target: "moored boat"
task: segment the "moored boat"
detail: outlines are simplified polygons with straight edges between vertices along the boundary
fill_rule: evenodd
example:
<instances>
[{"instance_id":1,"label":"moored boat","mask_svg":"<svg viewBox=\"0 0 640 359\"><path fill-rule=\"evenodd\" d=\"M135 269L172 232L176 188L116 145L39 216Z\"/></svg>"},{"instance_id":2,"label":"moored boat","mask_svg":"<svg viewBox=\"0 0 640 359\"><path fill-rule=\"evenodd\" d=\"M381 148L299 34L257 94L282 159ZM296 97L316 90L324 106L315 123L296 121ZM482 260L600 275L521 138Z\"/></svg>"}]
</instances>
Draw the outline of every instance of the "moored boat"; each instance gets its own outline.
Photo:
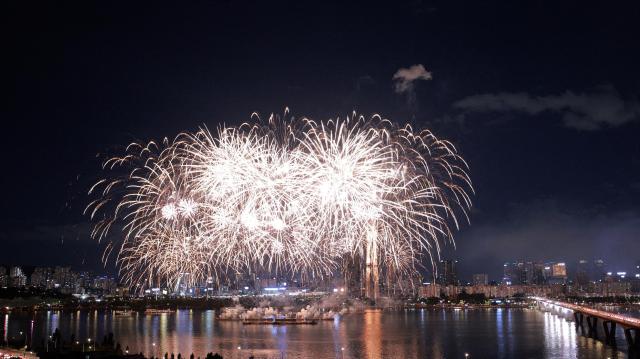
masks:
<instances>
[{"instance_id":1,"label":"moored boat","mask_svg":"<svg viewBox=\"0 0 640 359\"><path fill-rule=\"evenodd\" d=\"M263 318L259 318L245 319L241 322L245 325L255 325L259 324L264 325L314 325L318 323L318 320L314 319L304 319L285 317L267 317Z\"/></svg>"},{"instance_id":2,"label":"moored boat","mask_svg":"<svg viewBox=\"0 0 640 359\"><path fill-rule=\"evenodd\" d=\"M162 309L148 308L145 310L145 314L159 314L172 313L175 311L171 309Z\"/></svg>"}]
</instances>

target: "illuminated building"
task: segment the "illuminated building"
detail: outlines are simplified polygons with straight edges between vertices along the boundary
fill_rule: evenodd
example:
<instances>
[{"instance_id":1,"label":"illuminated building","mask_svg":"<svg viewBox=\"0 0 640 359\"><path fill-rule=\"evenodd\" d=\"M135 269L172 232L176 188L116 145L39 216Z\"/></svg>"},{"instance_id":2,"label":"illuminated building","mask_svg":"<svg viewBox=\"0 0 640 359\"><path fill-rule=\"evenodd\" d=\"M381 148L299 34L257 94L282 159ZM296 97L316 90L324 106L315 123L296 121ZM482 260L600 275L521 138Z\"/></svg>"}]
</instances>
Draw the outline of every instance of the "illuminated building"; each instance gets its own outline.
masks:
<instances>
[{"instance_id":1,"label":"illuminated building","mask_svg":"<svg viewBox=\"0 0 640 359\"><path fill-rule=\"evenodd\" d=\"M457 261L453 260L440 260L440 270L438 274L438 280L439 284L446 285L456 285L458 284L456 268Z\"/></svg>"},{"instance_id":2,"label":"illuminated building","mask_svg":"<svg viewBox=\"0 0 640 359\"><path fill-rule=\"evenodd\" d=\"M10 280L10 286L15 287L22 287L26 286L27 278L23 271L21 267L17 266L14 266L10 268L9 278Z\"/></svg>"},{"instance_id":3,"label":"illuminated building","mask_svg":"<svg viewBox=\"0 0 640 359\"><path fill-rule=\"evenodd\" d=\"M480 273L482 274L474 274L473 277L473 284L476 285L488 285L489 281L488 278L488 274L484 273Z\"/></svg>"},{"instance_id":4,"label":"illuminated building","mask_svg":"<svg viewBox=\"0 0 640 359\"><path fill-rule=\"evenodd\" d=\"M53 269L46 267L36 267L31 275L30 281L31 286L36 288L49 289L53 288Z\"/></svg>"},{"instance_id":5,"label":"illuminated building","mask_svg":"<svg viewBox=\"0 0 640 359\"><path fill-rule=\"evenodd\" d=\"M592 268L591 266L590 280L595 281L602 281L604 278L606 272L605 263L602 259L597 259L593 261L593 263Z\"/></svg>"},{"instance_id":6,"label":"illuminated building","mask_svg":"<svg viewBox=\"0 0 640 359\"><path fill-rule=\"evenodd\" d=\"M509 263L505 263L503 266L503 278L502 283L506 285L513 285L520 284L520 280L521 276L519 267L518 262L513 262Z\"/></svg>"},{"instance_id":7,"label":"illuminated building","mask_svg":"<svg viewBox=\"0 0 640 359\"><path fill-rule=\"evenodd\" d=\"M7 275L7 270L5 267L1 266L0 267L0 287L6 287L8 284L9 279Z\"/></svg>"},{"instance_id":8,"label":"illuminated building","mask_svg":"<svg viewBox=\"0 0 640 359\"><path fill-rule=\"evenodd\" d=\"M589 274L589 263L586 259L582 259L578 261L578 264L576 268L576 284L580 287L584 288L585 287L589 284L590 279Z\"/></svg>"}]
</instances>

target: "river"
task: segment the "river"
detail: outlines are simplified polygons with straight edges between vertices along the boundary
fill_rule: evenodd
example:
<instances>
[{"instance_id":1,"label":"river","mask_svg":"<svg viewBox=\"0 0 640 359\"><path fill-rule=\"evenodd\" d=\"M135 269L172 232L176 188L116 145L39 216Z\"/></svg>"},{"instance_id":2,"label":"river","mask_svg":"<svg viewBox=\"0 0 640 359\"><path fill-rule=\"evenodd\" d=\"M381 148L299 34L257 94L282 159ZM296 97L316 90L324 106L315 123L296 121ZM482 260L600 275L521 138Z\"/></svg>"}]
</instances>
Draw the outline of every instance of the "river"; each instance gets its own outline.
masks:
<instances>
[{"instance_id":1,"label":"river","mask_svg":"<svg viewBox=\"0 0 640 359\"><path fill-rule=\"evenodd\" d=\"M148 356L162 356L164 352L204 357L207 352L218 352L226 358L247 358L252 355L259 358L465 358L465 354L472 358L626 358L624 337L618 334L618 351L610 349L601 342L578 335L572 322L556 315L533 309L515 309L494 308L488 309L453 310L431 309L376 312L349 314L331 321L322 321L316 325L273 326L269 325L244 325L239 322L216 321L214 311L182 310L172 313L150 315L138 312L131 316L113 316L110 311L11 313L0 317L1 340L24 340L39 344L58 327L66 341L73 333L77 341L100 340L111 331L124 349L127 345L131 352L141 352Z\"/></svg>"}]
</instances>

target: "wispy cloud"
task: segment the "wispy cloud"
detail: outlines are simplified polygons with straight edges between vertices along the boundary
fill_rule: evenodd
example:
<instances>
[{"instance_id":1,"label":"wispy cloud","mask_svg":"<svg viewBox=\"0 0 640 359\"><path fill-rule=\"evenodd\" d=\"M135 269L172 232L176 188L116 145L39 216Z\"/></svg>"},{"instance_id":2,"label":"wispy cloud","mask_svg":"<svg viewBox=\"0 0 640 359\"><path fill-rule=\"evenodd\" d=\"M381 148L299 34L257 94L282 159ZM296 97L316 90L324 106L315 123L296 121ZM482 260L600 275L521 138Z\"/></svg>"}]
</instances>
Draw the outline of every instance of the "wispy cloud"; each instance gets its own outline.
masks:
<instances>
[{"instance_id":1,"label":"wispy cloud","mask_svg":"<svg viewBox=\"0 0 640 359\"><path fill-rule=\"evenodd\" d=\"M505 92L481 94L470 96L455 102L453 106L467 113L478 112L503 112L512 111L523 112L530 115L536 115L546 112L559 114L565 126L576 129L590 131L599 129L603 127L615 127L640 119L640 104L636 98L624 100L615 88L606 85L593 93L576 93L569 91L556 95L534 96L526 92L512 93Z\"/></svg>"},{"instance_id":2,"label":"wispy cloud","mask_svg":"<svg viewBox=\"0 0 640 359\"><path fill-rule=\"evenodd\" d=\"M548 261L557 260L568 261L573 265L579 259L603 258L613 262L612 269L623 270L633 265L635 259L623 253L636 253L640 251L640 243L637 239L637 234L640 229L640 214L636 211L616 211L609 213L603 213L598 209L576 203L569 204L553 200L539 200L515 205L509 205L504 221L492 221L472 226L462 235L457 236L456 255L468 262L473 267L491 270L486 263L498 263L502 261L523 259ZM494 267L495 272L500 268ZM500 273L493 273L497 277Z\"/></svg>"},{"instance_id":3,"label":"wispy cloud","mask_svg":"<svg viewBox=\"0 0 640 359\"><path fill-rule=\"evenodd\" d=\"M399 94L407 94L410 99L414 98L415 83L418 81L427 80L431 80L432 76L431 72L428 72L422 64L411 65L409 68L399 68L393 76L394 86L394 91Z\"/></svg>"}]
</instances>

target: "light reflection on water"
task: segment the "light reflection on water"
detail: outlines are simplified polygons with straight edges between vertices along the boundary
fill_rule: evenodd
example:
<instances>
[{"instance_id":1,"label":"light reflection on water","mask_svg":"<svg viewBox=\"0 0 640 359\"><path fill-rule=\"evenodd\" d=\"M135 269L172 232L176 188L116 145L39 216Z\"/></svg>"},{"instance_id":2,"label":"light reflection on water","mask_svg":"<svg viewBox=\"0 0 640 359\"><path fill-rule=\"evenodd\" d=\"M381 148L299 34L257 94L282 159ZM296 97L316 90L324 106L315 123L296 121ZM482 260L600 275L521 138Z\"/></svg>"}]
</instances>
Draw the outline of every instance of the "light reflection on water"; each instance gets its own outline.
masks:
<instances>
[{"instance_id":1,"label":"light reflection on water","mask_svg":"<svg viewBox=\"0 0 640 359\"><path fill-rule=\"evenodd\" d=\"M445 357L462 358L466 352L473 358L511 358L515 357L538 358L576 358L627 357L621 352L617 352L597 341L577 335L573 323L553 314L527 309L488 309L484 310L411 310L396 312L369 312L349 315L334 321L324 321L312 326L295 326L243 325L237 322L220 322L215 320L215 311L180 310L171 314L149 315L137 313L130 317L123 316L113 317L109 311L14 313L3 316L1 325L3 342L22 331L32 331L33 343L40 343L58 327L67 341L72 333L79 340L84 341L88 338L99 341L111 331L124 348L128 345L131 353L142 352L148 356L162 356L166 353L179 353L204 357L207 352L219 352L226 358L268 357L321 358L411 358L416 357L439 358ZM624 348L624 341L619 339L619 346Z\"/></svg>"}]
</instances>

